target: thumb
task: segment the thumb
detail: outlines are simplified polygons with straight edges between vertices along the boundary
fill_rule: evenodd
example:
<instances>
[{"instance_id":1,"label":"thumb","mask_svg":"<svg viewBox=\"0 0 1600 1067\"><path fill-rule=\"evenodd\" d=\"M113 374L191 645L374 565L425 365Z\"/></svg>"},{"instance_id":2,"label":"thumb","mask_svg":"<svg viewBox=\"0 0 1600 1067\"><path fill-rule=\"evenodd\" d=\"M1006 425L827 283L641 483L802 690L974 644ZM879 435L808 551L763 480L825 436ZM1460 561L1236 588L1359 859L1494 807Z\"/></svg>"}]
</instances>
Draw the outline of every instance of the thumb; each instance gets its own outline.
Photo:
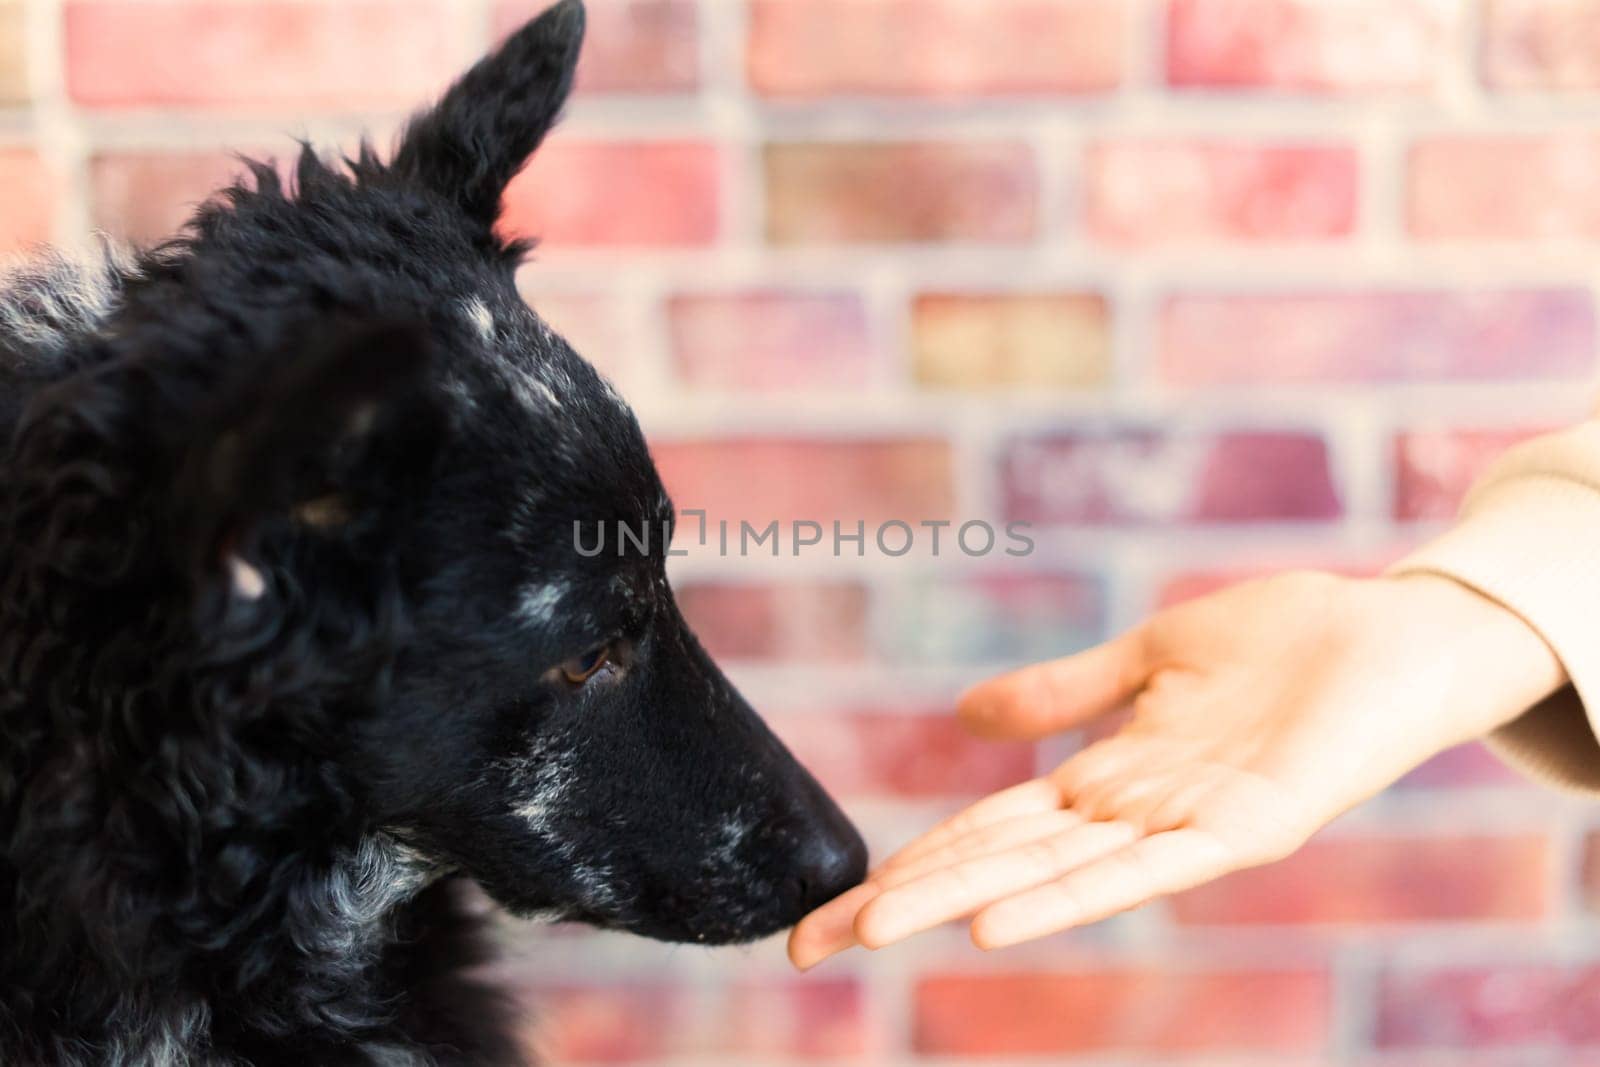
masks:
<instances>
[{"instance_id":1,"label":"thumb","mask_svg":"<svg viewBox=\"0 0 1600 1067\"><path fill-rule=\"evenodd\" d=\"M980 683L963 694L958 703L958 715L965 726L976 735L993 739L1036 739L1084 724L1125 704L1144 686L1151 672L1144 629L1138 628L1076 655L1033 665Z\"/></svg>"}]
</instances>

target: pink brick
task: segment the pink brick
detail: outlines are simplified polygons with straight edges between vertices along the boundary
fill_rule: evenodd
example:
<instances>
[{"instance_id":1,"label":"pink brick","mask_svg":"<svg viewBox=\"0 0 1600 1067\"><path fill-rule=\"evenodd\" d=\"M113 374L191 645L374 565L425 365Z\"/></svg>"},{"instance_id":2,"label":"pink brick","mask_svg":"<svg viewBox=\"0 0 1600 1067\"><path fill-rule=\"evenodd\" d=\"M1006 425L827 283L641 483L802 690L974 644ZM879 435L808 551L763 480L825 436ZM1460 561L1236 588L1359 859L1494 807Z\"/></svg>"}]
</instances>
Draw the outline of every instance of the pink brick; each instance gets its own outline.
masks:
<instances>
[{"instance_id":1,"label":"pink brick","mask_svg":"<svg viewBox=\"0 0 1600 1067\"><path fill-rule=\"evenodd\" d=\"M1485 81L1494 88L1513 90L1584 90L1600 88L1600 7L1589 0L1488 0L1483 17L1483 71Z\"/></svg>"},{"instance_id":2,"label":"pink brick","mask_svg":"<svg viewBox=\"0 0 1600 1067\"><path fill-rule=\"evenodd\" d=\"M125 240L149 244L173 235L192 215L196 207L247 171L235 156L220 150L212 152L116 152L99 154L90 161L92 216L96 227Z\"/></svg>"},{"instance_id":3,"label":"pink brick","mask_svg":"<svg viewBox=\"0 0 1600 1067\"><path fill-rule=\"evenodd\" d=\"M1514 430L1420 430L1400 434L1393 443L1396 462L1394 516L1402 520L1448 521L1455 518L1468 489L1496 458L1512 445L1544 431L1534 428Z\"/></svg>"},{"instance_id":4,"label":"pink brick","mask_svg":"<svg viewBox=\"0 0 1600 1067\"><path fill-rule=\"evenodd\" d=\"M616 384L625 397L632 397L638 373L634 357L641 343L628 316L613 296L599 292L576 292L541 288L546 279L554 274L535 261L519 275L519 289L531 307L582 356Z\"/></svg>"},{"instance_id":5,"label":"pink brick","mask_svg":"<svg viewBox=\"0 0 1600 1067\"><path fill-rule=\"evenodd\" d=\"M710 550L717 550L717 521L728 520L734 545L742 520L759 530L775 519L783 526L802 518L823 523L841 522L845 533L854 533L857 520L867 524L868 553L877 523L898 519L913 525L923 519L949 519L954 505L951 456L946 442L930 439L813 440L790 438L730 438L718 440L656 441L651 446L666 485L678 508L703 508L708 511ZM697 549L685 539L683 543L692 552Z\"/></svg>"},{"instance_id":6,"label":"pink brick","mask_svg":"<svg viewBox=\"0 0 1600 1067\"><path fill-rule=\"evenodd\" d=\"M293 108L354 110L417 105L438 91L456 71L459 58L448 45L453 38L449 4L435 0L343 0L337 3L276 3L263 0L217 3L200 0L152 0L135 4L113 0L68 0L65 12L67 87L76 102L95 107Z\"/></svg>"},{"instance_id":7,"label":"pink brick","mask_svg":"<svg viewBox=\"0 0 1600 1067\"><path fill-rule=\"evenodd\" d=\"M1164 379L1180 385L1199 386L1333 382L1409 382L1466 379L1586 379L1595 367L1595 315L1592 297L1582 289L1452 291L1448 292L1356 292L1264 294L1181 294L1168 298L1161 309L1159 368Z\"/></svg>"},{"instance_id":8,"label":"pink brick","mask_svg":"<svg viewBox=\"0 0 1600 1067\"><path fill-rule=\"evenodd\" d=\"M809 1060L832 1060L859 1057L879 1043L873 1039L876 1022L869 1014L860 983L849 979L809 978L798 981L741 982L727 992L720 1011L711 1016L720 1033L710 1044L709 1052L751 1060L788 1057Z\"/></svg>"},{"instance_id":9,"label":"pink brick","mask_svg":"<svg viewBox=\"0 0 1600 1067\"><path fill-rule=\"evenodd\" d=\"M1106 433L1015 441L1001 461L1007 518L1032 522L1105 524L1327 520L1338 517L1342 509L1333 482L1326 445L1318 435L1290 432L1237 432L1167 435L1151 430L1114 430Z\"/></svg>"},{"instance_id":10,"label":"pink brick","mask_svg":"<svg viewBox=\"0 0 1600 1067\"><path fill-rule=\"evenodd\" d=\"M681 92L695 88L699 80L698 12L694 0L591 0L587 5L588 24L576 82L579 92ZM498 38L510 34L549 6L549 0L501 0L494 9L494 32Z\"/></svg>"},{"instance_id":11,"label":"pink brick","mask_svg":"<svg viewBox=\"0 0 1600 1067\"><path fill-rule=\"evenodd\" d=\"M58 183L51 170L33 150L22 148L0 148L0 188L6 191L0 198L0 253L18 252L49 241L53 234L55 213L58 201Z\"/></svg>"},{"instance_id":12,"label":"pink brick","mask_svg":"<svg viewBox=\"0 0 1600 1067\"><path fill-rule=\"evenodd\" d=\"M732 293L681 294L670 299L667 308L674 361L680 377L695 387L774 390L864 385L880 363L870 337L865 306L857 294L846 292L806 293L767 290Z\"/></svg>"},{"instance_id":13,"label":"pink brick","mask_svg":"<svg viewBox=\"0 0 1600 1067\"><path fill-rule=\"evenodd\" d=\"M524 988L530 1020L530 1043L554 1063L630 1063L676 1057L690 1063L720 1057L733 1060L789 1057L829 1059L857 1056L870 1047L872 1024L865 1011L859 982L846 978L803 980L735 981L700 993L686 982L616 981L594 987L535 983Z\"/></svg>"},{"instance_id":14,"label":"pink brick","mask_svg":"<svg viewBox=\"0 0 1600 1067\"><path fill-rule=\"evenodd\" d=\"M715 145L701 142L576 142L557 139L540 151L506 192L503 226L510 233L533 236L551 245L648 246L690 246L711 244L718 236L719 154Z\"/></svg>"},{"instance_id":15,"label":"pink brick","mask_svg":"<svg viewBox=\"0 0 1600 1067\"><path fill-rule=\"evenodd\" d=\"M1378 991L1377 1042L1383 1048L1449 1048L1479 1050L1524 1046L1563 1048L1600 1044L1600 966L1515 965L1422 971L1391 970L1382 977Z\"/></svg>"},{"instance_id":16,"label":"pink brick","mask_svg":"<svg viewBox=\"0 0 1600 1067\"><path fill-rule=\"evenodd\" d=\"M1163 608L1217 592L1229 586L1266 577L1289 570L1318 570L1349 577L1375 577L1392 561L1390 553L1370 560L1333 560L1299 552L1282 552L1264 556L1253 552L1251 564L1220 569L1191 571L1170 576L1160 585L1156 595L1156 607Z\"/></svg>"},{"instance_id":17,"label":"pink brick","mask_svg":"<svg viewBox=\"0 0 1600 1067\"><path fill-rule=\"evenodd\" d=\"M931 577L897 583L889 593L880 597L875 616L877 645L887 658L943 666L972 663L1000 667L1058 656L1094 643L1104 637L1108 607L1105 583L1091 574L1016 569L1021 556L1006 557L1009 550L1031 554L1024 543L1007 535L1001 524L994 524L996 543L983 570L966 576ZM956 528L942 531L938 559L964 562ZM971 551L980 551L985 541L981 528L970 531ZM1036 539L1029 530L1018 533Z\"/></svg>"},{"instance_id":18,"label":"pink brick","mask_svg":"<svg viewBox=\"0 0 1600 1067\"><path fill-rule=\"evenodd\" d=\"M1114 88L1121 79L1128 10L1124 0L895 0L867 4L856 0L757 0L750 9L748 72L750 83L764 95L790 97L867 94L936 96L1044 94L1098 92Z\"/></svg>"},{"instance_id":19,"label":"pink brick","mask_svg":"<svg viewBox=\"0 0 1600 1067\"><path fill-rule=\"evenodd\" d=\"M818 243L890 243L956 241L1014 243L1030 239L1037 229L1038 177L1032 149L1018 142L969 142L873 144L788 143L768 145L764 156L768 239L777 244Z\"/></svg>"},{"instance_id":20,"label":"pink brick","mask_svg":"<svg viewBox=\"0 0 1600 1067\"><path fill-rule=\"evenodd\" d=\"M1411 235L1424 240L1451 239L1514 241L1544 239L1563 240L1600 238L1600 138L1581 132L1540 135L1480 135L1433 137L1421 140L1411 150L1408 182L1407 221Z\"/></svg>"},{"instance_id":21,"label":"pink brick","mask_svg":"<svg viewBox=\"0 0 1600 1067\"><path fill-rule=\"evenodd\" d=\"M1396 783L1395 788L1413 789L1511 787L1533 788L1529 780L1515 772L1478 742L1452 748L1430 759Z\"/></svg>"},{"instance_id":22,"label":"pink brick","mask_svg":"<svg viewBox=\"0 0 1600 1067\"><path fill-rule=\"evenodd\" d=\"M1178 242L1316 241L1350 236L1356 227L1359 177L1356 153L1351 147L1208 141L1118 141L1098 141L1088 149L1084 193L1089 231L1097 240L1118 245L1139 246Z\"/></svg>"},{"instance_id":23,"label":"pink brick","mask_svg":"<svg viewBox=\"0 0 1600 1067\"><path fill-rule=\"evenodd\" d=\"M1170 84L1184 88L1238 89L1255 88L1308 92L1423 90L1436 85L1448 59L1453 8L1451 0L1268 0L1171 0L1168 9L1167 73Z\"/></svg>"},{"instance_id":24,"label":"pink brick","mask_svg":"<svg viewBox=\"0 0 1600 1067\"><path fill-rule=\"evenodd\" d=\"M1174 1054L1189 1051L1291 1054L1320 1050L1329 1037L1331 986L1325 973L1307 971L1214 972L1180 969L1171 970L953 975L936 975L922 979L915 988L914 1048L924 1054L946 1056L1028 1056L1082 1052Z\"/></svg>"},{"instance_id":25,"label":"pink brick","mask_svg":"<svg viewBox=\"0 0 1600 1067\"><path fill-rule=\"evenodd\" d=\"M797 584L761 584L689 582L678 585L677 598L687 620L708 651L718 659L849 662L862 659L868 647L867 626L868 595L866 589L857 583ZM696 520L687 517L680 525L680 539L692 539Z\"/></svg>"},{"instance_id":26,"label":"pink brick","mask_svg":"<svg viewBox=\"0 0 1600 1067\"><path fill-rule=\"evenodd\" d=\"M918 711L875 711L820 712L813 709L789 712L771 707L762 709L775 731L830 792L846 797L967 798L1008 787L1035 775L1036 769L1033 745L986 742L974 739L944 707Z\"/></svg>"},{"instance_id":27,"label":"pink brick","mask_svg":"<svg viewBox=\"0 0 1600 1067\"><path fill-rule=\"evenodd\" d=\"M1549 914L1553 892L1548 877L1551 843L1541 835L1430 837L1408 836L1318 838L1284 861L1243 871L1174 898L1170 904L1177 921L1186 924L1377 924L1423 922L1537 922Z\"/></svg>"}]
</instances>

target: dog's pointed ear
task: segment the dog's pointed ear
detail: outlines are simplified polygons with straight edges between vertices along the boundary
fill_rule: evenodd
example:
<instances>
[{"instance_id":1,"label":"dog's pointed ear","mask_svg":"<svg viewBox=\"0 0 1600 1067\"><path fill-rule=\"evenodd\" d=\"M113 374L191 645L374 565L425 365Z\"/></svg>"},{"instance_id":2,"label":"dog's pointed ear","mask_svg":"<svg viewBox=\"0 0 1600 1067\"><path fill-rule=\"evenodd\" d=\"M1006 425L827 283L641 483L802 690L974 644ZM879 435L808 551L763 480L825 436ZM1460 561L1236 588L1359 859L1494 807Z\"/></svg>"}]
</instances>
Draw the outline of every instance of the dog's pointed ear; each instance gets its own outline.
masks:
<instances>
[{"instance_id":1,"label":"dog's pointed ear","mask_svg":"<svg viewBox=\"0 0 1600 1067\"><path fill-rule=\"evenodd\" d=\"M502 192L544 139L569 95L585 27L585 12L581 0L562 0L507 39L500 48L465 73L433 108L418 115L408 126L391 165L393 172L416 181L458 203L469 215L489 226L498 216Z\"/></svg>"},{"instance_id":2,"label":"dog's pointed ear","mask_svg":"<svg viewBox=\"0 0 1600 1067\"><path fill-rule=\"evenodd\" d=\"M432 348L426 327L418 323L338 323L320 330L316 342L261 362L223 393L197 435L185 443L175 503L192 574L227 575L236 593L252 600L266 590L254 550L266 536L312 532L328 540L349 541L377 528L422 483L436 459L448 419L431 383Z\"/></svg>"}]
</instances>

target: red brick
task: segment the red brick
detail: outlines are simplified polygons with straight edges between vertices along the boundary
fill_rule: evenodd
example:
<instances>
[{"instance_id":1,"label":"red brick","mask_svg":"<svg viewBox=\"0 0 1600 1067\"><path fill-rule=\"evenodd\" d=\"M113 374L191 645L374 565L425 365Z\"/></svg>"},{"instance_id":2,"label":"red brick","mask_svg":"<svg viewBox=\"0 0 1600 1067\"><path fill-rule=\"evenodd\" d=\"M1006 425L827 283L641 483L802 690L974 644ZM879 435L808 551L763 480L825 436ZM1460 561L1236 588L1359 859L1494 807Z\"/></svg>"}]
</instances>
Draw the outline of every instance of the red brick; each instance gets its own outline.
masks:
<instances>
[{"instance_id":1,"label":"red brick","mask_svg":"<svg viewBox=\"0 0 1600 1067\"><path fill-rule=\"evenodd\" d=\"M749 521L758 531L775 519L784 527L796 520L841 521L845 533L854 533L857 520L867 523L867 551L871 553L876 524L896 519L907 523L950 518L953 507L952 460L947 443L933 439L815 440L780 438L732 438L716 440L653 441L651 450L678 508L706 508L710 551L718 550L716 522L730 522L730 553L736 553L740 521ZM687 528L679 540L694 552ZM825 550L832 549L830 525Z\"/></svg>"},{"instance_id":2,"label":"red brick","mask_svg":"<svg viewBox=\"0 0 1600 1067\"><path fill-rule=\"evenodd\" d=\"M670 299L667 308L674 363L681 378L699 387L774 390L867 384L879 363L869 332L866 310L860 296L847 292L805 293L767 290L732 293L681 294Z\"/></svg>"},{"instance_id":3,"label":"red brick","mask_svg":"<svg viewBox=\"0 0 1600 1067\"><path fill-rule=\"evenodd\" d=\"M918 1052L932 1055L1019 1056L1101 1051L1119 1054L1218 1051L1293 1053L1319 1050L1329 1037L1331 988L1327 975L1315 972L1110 971L1078 974L941 975L924 979L916 986L914 1044Z\"/></svg>"},{"instance_id":4,"label":"red brick","mask_svg":"<svg viewBox=\"0 0 1600 1067\"><path fill-rule=\"evenodd\" d=\"M868 647L867 626L868 595L865 588L855 583L801 584L763 584L686 582L679 585L676 596L686 618L706 649L716 658L773 661L855 661L863 658ZM682 521L680 539L692 539L698 521L689 517Z\"/></svg>"},{"instance_id":5,"label":"red brick","mask_svg":"<svg viewBox=\"0 0 1600 1067\"><path fill-rule=\"evenodd\" d=\"M1387 291L1263 294L1180 294L1165 301L1160 318L1160 373L1165 380L1187 386L1345 382L1409 382L1466 379L1586 379L1595 368L1595 317L1592 297L1582 289L1452 291L1448 292Z\"/></svg>"},{"instance_id":6,"label":"red brick","mask_svg":"<svg viewBox=\"0 0 1600 1067\"><path fill-rule=\"evenodd\" d=\"M916 380L929 386L977 389L997 387L1040 387L1071 388L1103 385L1111 378L1113 357L1110 316L1105 298L1095 293L919 293L912 306L912 355Z\"/></svg>"},{"instance_id":7,"label":"red brick","mask_svg":"<svg viewBox=\"0 0 1600 1067\"><path fill-rule=\"evenodd\" d=\"M1485 81L1494 88L1514 90L1567 90L1600 88L1600 6L1586 0L1488 0L1483 18L1483 69Z\"/></svg>"},{"instance_id":8,"label":"red brick","mask_svg":"<svg viewBox=\"0 0 1600 1067\"><path fill-rule=\"evenodd\" d=\"M1547 875L1551 844L1544 836L1530 835L1435 837L1406 836L1344 837L1316 839L1283 862L1240 872L1172 899L1171 908L1178 921L1185 924L1378 924L1435 921L1531 922L1543 919L1551 907L1552 890Z\"/></svg>"},{"instance_id":9,"label":"red brick","mask_svg":"<svg viewBox=\"0 0 1600 1067\"><path fill-rule=\"evenodd\" d=\"M711 244L718 237L719 155L716 146L700 142L575 142L558 139L541 150L506 192L503 226L508 232L536 237L552 245L596 245L690 246Z\"/></svg>"},{"instance_id":10,"label":"red brick","mask_svg":"<svg viewBox=\"0 0 1600 1067\"><path fill-rule=\"evenodd\" d=\"M1045 523L1123 523L1282 521L1325 520L1338 517L1342 508L1333 481L1325 442L1316 435L1292 432L1246 432L1168 434L1139 429L1014 441L1001 462L1008 519Z\"/></svg>"},{"instance_id":11,"label":"red brick","mask_svg":"<svg viewBox=\"0 0 1600 1067\"><path fill-rule=\"evenodd\" d=\"M1260 144L1238 142L1161 140L1157 141L1102 141L1090 146L1086 160L1085 194L1088 229L1096 239L1115 245L1142 246L1176 242L1316 241L1350 236L1356 227L1359 178L1356 152L1348 146Z\"/></svg>"},{"instance_id":12,"label":"red brick","mask_svg":"<svg viewBox=\"0 0 1600 1067\"><path fill-rule=\"evenodd\" d=\"M1504 965L1492 967L1449 969L1416 972L1393 970L1383 974L1378 991L1377 1042L1383 1048L1450 1048L1480 1050L1528 1045L1543 1048L1600 1045L1600 966Z\"/></svg>"},{"instance_id":13,"label":"red brick","mask_svg":"<svg viewBox=\"0 0 1600 1067\"><path fill-rule=\"evenodd\" d=\"M338 3L178 0L127 3L117 0L68 0L65 11L67 82L73 100L94 107L294 108L351 110L416 105L438 91L456 71L459 57L451 50L450 4L433 0L342 0Z\"/></svg>"},{"instance_id":14,"label":"red brick","mask_svg":"<svg viewBox=\"0 0 1600 1067\"><path fill-rule=\"evenodd\" d=\"M832 794L851 797L968 798L1004 788L1032 777L1036 771L1033 745L986 742L975 739L962 728L947 708L924 711L874 711L819 712L814 710L786 712L768 707L762 710L775 731Z\"/></svg>"},{"instance_id":15,"label":"red brick","mask_svg":"<svg viewBox=\"0 0 1600 1067\"><path fill-rule=\"evenodd\" d=\"M813 243L962 241L1012 243L1028 240L1036 231L1038 180L1033 152L1020 142L966 142L875 144L788 143L768 145L764 154L768 240L780 244Z\"/></svg>"},{"instance_id":16,"label":"red brick","mask_svg":"<svg viewBox=\"0 0 1600 1067\"><path fill-rule=\"evenodd\" d=\"M1170 85L1186 88L1260 88L1307 92L1422 90L1436 85L1447 60L1452 6L1433 0L1242 0L1171 0L1168 11L1167 72Z\"/></svg>"},{"instance_id":17,"label":"red brick","mask_svg":"<svg viewBox=\"0 0 1600 1067\"><path fill-rule=\"evenodd\" d=\"M209 152L121 152L97 154L90 162L92 216L96 227L125 240L149 244L174 234L201 203L247 171L235 156L221 151Z\"/></svg>"},{"instance_id":18,"label":"red brick","mask_svg":"<svg viewBox=\"0 0 1600 1067\"><path fill-rule=\"evenodd\" d=\"M1448 521L1454 518L1468 489L1496 458L1509 447L1542 431L1530 428L1521 430L1420 430L1400 434L1395 441L1394 516L1402 520Z\"/></svg>"},{"instance_id":19,"label":"red brick","mask_svg":"<svg viewBox=\"0 0 1600 1067\"><path fill-rule=\"evenodd\" d=\"M748 72L750 83L764 95L788 97L879 94L933 96L1046 94L1100 92L1114 88L1121 79L1128 11L1124 0L894 0L867 4L857 0L756 0L750 10Z\"/></svg>"},{"instance_id":20,"label":"red brick","mask_svg":"<svg viewBox=\"0 0 1600 1067\"><path fill-rule=\"evenodd\" d=\"M543 1056L562 1063L629 1063L668 1055L670 1039L680 1032L692 1009L688 1001L689 989L615 983L602 987L536 987L529 1001L530 1042Z\"/></svg>"},{"instance_id":21,"label":"red brick","mask_svg":"<svg viewBox=\"0 0 1600 1067\"><path fill-rule=\"evenodd\" d=\"M0 187L6 195L0 197L0 252L14 252L47 242L52 238L58 199L58 184L51 170L34 151L22 148L0 148Z\"/></svg>"},{"instance_id":22,"label":"red brick","mask_svg":"<svg viewBox=\"0 0 1600 1067\"><path fill-rule=\"evenodd\" d=\"M698 12L694 0L588 0L588 23L577 76L578 92L677 92L691 90L699 83ZM549 0L501 0L494 9L494 30L497 38L510 34L549 6Z\"/></svg>"},{"instance_id":23,"label":"red brick","mask_svg":"<svg viewBox=\"0 0 1600 1067\"><path fill-rule=\"evenodd\" d=\"M867 1047L871 1024L865 1013L860 985L849 978L798 981L736 982L707 991L706 1004L687 983L615 982L599 987L535 984L524 989L532 1019L530 1043L553 1063L628 1063L675 1057L694 1062L711 1057L780 1057L831 1058L855 1056Z\"/></svg>"},{"instance_id":24,"label":"red brick","mask_svg":"<svg viewBox=\"0 0 1600 1067\"><path fill-rule=\"evenodd\" d=\"M1420 239L1514 240L1600 238L1600 137L1582 133L1559 133L1547 135L1485 135L1432 137L1421 140L1412 149L1409 162L1407 214L1409 233Z\"/></svg>"}]
</instances>

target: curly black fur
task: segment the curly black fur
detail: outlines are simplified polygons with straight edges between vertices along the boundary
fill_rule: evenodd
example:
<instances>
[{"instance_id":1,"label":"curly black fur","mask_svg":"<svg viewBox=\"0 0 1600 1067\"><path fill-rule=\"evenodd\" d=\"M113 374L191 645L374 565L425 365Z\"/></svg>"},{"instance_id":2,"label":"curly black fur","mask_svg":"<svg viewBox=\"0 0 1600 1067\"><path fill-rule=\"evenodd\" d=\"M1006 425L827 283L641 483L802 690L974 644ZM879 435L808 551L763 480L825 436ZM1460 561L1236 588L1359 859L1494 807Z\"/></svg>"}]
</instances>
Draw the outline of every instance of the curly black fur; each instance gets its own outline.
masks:
<instances>
[{"instance_id":1,"label":"curly black fur","mask_svg":"<svg viewBox=\"0 0 1600 1067\"><path fill-rule=\"evenodd\" d=\"M473 879L505 908L705 943L764 936L860 877L861 840L704 656L675 610L657 552L587 558L572 550L573 522L671 525L671 511L634 420L615 393L517 298L512 275L524 249L493 232L500 192L552 124L569 88L584 19L578 0L565 0L511 38L413 123L388 166L369 149L336 168L305 147L289 187L266 164L199 210L184 236L138 257L79 267L51 258L16 272L0 297L0 1035L0 1064L510 1064L524 1062L510 1008L471 971L482 956L457 880ZM582 687L566 683L557 665L600 645L611 663Z\"/></svg>"}]
</instances>

